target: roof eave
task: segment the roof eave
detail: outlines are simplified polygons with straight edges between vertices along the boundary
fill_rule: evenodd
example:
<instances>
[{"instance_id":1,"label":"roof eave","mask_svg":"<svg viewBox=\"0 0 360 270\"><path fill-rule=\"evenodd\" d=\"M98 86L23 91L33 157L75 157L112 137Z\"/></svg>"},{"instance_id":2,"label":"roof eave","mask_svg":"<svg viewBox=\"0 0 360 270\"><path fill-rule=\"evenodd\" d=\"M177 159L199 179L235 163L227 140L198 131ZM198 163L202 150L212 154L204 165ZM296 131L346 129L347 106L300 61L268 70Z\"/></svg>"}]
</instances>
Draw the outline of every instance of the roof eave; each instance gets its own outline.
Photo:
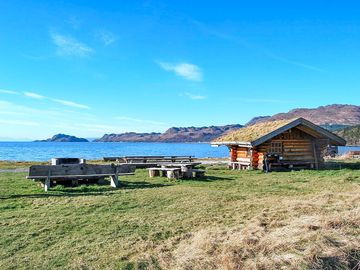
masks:
<instances>
[{"instance_id":1,"label":"roof eave","mask_svg":"<svg viewBox=\"0 0 360 270\"><path fill-rule=\"evenodd\" d=\"M231 141L215 141L210 143L212 144L210 145L214 145L221 146L219 145L233 146L231 145L235 146L235 145L237 146L252 147L252 143L251 142L247 142Z\"/></svg>"}]
</instances>

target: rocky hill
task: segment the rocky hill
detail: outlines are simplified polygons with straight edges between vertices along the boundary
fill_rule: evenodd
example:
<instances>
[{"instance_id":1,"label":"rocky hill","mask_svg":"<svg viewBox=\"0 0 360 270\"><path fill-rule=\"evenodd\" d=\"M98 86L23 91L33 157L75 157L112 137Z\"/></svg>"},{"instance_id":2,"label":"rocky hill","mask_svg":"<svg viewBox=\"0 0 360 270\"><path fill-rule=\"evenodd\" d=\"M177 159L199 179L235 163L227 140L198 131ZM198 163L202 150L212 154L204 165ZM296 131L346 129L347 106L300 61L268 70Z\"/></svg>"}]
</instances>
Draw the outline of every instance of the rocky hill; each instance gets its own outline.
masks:
<instances>
[{"instance_id":1,"label":"rocky hill","mask_svg":"<svg viewBox=\"0 0 360 270\"><path fill-rule=\"evenodd\" d=\"M360 125L355 125L357 126L348 127L341 130L336 131L335 133L346 140L347 141L347 145L353 146L357 146L360 145Z\"/></svg>"},{"instance_id":2,"label":"rocky hill","mask_svg":"<svg viewBox=\"0 0 360 270\"><path fill-rule=\"evenodd\" d=\"M79 138L74 136L63 134L56 134L51 138L44 140L38 140L34 142L88 142L88 140L83 138Z\"/></svg>"},{"instance_id":3,"label":"rocky hill","mask_svg":"<svg viewBox=\"0 0 360 270\"><path fill-rule=\"evenodd\" d=\"M102 138L94 140L94 142L154 142L158 141L159 137L162 133L144 133L126 132L128 133L116 134L105 134Z\"/></svg>"},{"instance_id":4,"label":"rocky hill","mask_svg":"<svg viewBox=\"0 0 360 270\"><path fill-rule=\"evenodd\" d=\"M335 130L331 127L343 128L341 127L347 126L360 125L360 106L351 105L347 105L333 104L334 105L323 106L316 108L312 109L308 109L302 108L294 109L286 113L282 113L276 114L272 116L267 116L255 117L245 125L252 125L256 123L275 120L282 120L295 118L302 117L316 124L321 125L330 129Z\"/></svg>"},{"instance_id":5,"label":"rocky hill","mask_svg":"<svg viewBox=\"0 0 360 270\"><path fill-rule=\"evenodd\" d=\"M106 134L101 138L94 141L101 142L209 142L218 137L231 131L236 130L242 127L242 125L237 124L233 125L220 126L200 127L173 127L169 129L163 133L134 133L134 132L118 134Z\"/></svg>"}]
</instances>

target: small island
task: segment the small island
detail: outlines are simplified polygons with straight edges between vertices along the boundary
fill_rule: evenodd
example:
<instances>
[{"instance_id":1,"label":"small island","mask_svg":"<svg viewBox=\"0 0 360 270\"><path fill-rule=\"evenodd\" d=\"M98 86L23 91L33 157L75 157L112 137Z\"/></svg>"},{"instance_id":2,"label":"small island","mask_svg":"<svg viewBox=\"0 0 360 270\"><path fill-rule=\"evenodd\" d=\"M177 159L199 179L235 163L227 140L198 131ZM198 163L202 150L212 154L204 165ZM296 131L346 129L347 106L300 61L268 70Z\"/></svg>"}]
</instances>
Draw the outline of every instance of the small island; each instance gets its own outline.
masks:
<instances>
[{"instance_id":1,"label":"small island","mask_svg":"<svg viewBox=\"0 0 360 270\"><path fill-rule=\"evenodd\" d=\"M37 140L34 142L90 142L87 139L83 138L79 138L74 136L63 134L57 134L50 138L49 138L45 140Z\"/></svg>"}]
</instances>

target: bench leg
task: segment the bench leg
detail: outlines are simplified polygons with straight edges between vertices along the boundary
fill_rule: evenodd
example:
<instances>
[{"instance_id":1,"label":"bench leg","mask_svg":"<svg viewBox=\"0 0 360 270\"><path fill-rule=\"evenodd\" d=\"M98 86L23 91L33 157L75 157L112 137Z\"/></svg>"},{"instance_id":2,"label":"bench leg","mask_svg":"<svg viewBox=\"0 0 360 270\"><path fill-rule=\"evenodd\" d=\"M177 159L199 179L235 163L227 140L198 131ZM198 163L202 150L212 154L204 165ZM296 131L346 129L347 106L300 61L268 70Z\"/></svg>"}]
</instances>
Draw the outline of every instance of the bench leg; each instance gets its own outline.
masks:
<instances>
[{"instance_id":1,"label":"bench leg","mask_svg":"<svg viewBox=\"0 0 360 270\"><path fill-rule=\"evenodd\" d=\"M51 184L50 178L46 178L44 185L44 188L45 192L49 191Z\"/></svg>"},{"instance_id":2,"label":"bench leg","mask_svg":"<svg viewBox=\"0 0 360 270\"><path fill-rule=\"evenodd\" d=\"M152 178L160 175L160 172L157 170L149 170L149 177Z\"/></svg>"},{"instance_id":3,"label":"bench leg","mask_svg":"<svg viewBox=\"0 0 360 270\"><path fill-rule=\"evenodd\" d=\"M193 173L192 169L187 167L182 167L184 168L181 168L182 177L187 178L192 178L193 174Z\"/></svg>"},{"instance_id":4,"label":"bench leg","mask_svg":"<svg viewBox=\"0 0 360 270\"><path fill-rule=\"evenodd\" d=\"M172 171L168 170L170 171L166 171L167 177L169 179L178 179L179 177L179 171L174 171L170 170Z\"/></svg>"},{"instance_id":5,"label":"bench leg","mask_svg":"<svg viewBox=\"0 0 360 270\"><path fill-rule=\"evenodd\" d=\"M111 187L117 188L119 186L118 175L112 175L114 176L110 176L111 180L110 183Z\"/></svg>"}]
</instances>

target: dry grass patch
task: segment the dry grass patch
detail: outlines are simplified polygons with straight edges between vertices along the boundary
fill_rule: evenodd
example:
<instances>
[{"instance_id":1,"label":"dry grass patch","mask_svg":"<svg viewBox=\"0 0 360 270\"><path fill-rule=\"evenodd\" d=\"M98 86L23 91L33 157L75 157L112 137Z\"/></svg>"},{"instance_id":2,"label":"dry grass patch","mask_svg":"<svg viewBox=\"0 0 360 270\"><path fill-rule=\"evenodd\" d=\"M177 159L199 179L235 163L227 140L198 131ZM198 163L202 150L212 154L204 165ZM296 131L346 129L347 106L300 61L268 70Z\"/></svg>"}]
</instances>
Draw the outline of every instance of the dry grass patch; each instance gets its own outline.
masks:
<instances>
[{"instance_id":1,"label":"dry grass patch","mask_svg":"<svg viewBox=\"0 0 360 270\"><path fill-rule=\"evenodd\" d=\"M247 221L245 225L228 228L221 228L217 227L205 228L193 233L185 235L181 238L172 239L166 244L159 247L153 256L159 257L160 265L165 269L360 269L360 202L359 187L354 192L342 194L323 194L315 198L310 197L292 200L286 199L282 201L280 205L264 209L261 214Z\"/></svg>"}]
</instances>

